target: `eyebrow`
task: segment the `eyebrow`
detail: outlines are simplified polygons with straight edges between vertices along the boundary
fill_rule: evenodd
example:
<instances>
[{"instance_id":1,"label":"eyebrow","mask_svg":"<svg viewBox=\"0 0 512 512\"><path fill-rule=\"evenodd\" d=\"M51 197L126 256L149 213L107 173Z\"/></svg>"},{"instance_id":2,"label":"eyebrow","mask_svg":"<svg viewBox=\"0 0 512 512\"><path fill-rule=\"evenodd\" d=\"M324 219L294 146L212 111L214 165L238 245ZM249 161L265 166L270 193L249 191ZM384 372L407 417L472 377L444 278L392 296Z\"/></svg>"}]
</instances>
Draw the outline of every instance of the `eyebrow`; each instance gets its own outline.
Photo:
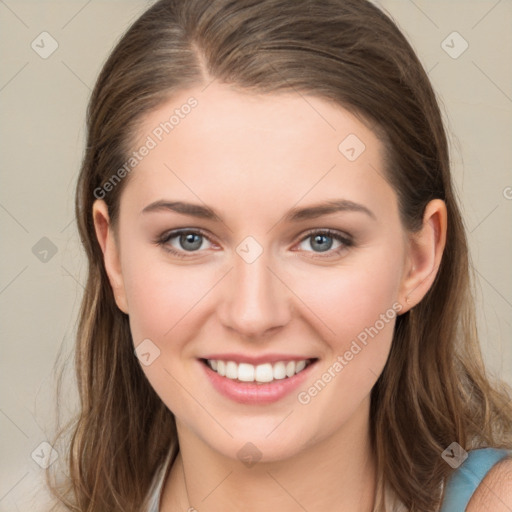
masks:
<instances>
[{"instance_id":1,"label":"eyebrow","mask_svg":"<svg viewBox=\"0 0 512 512\"><path fill-rule=\"evenodd\" d=\"M326 215L334 213L347 211L364 213L374 220L376 220L375 214L366 207L360 204L349 200L340 199L323 202L315 205L301 208L293 208L287 212L283 219L286 222L296 222L304 220L313 219ZM203 219L218 221L223 222L221 217L212 209L206 206L186 202L178 201L158 200L146 206L141 213L164 211L171 211Z\"/></svg>"}]
</instances>

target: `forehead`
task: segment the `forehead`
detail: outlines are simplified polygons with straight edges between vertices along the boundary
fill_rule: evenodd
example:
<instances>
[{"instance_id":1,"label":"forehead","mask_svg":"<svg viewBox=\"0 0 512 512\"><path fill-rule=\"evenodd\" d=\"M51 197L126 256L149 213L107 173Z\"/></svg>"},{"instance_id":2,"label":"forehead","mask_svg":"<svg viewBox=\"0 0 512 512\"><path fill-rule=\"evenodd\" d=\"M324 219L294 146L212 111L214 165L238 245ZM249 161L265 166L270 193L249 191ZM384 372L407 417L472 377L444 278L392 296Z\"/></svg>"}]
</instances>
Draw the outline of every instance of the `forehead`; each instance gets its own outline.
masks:
<instances>
[{"instance_id":1,"label":"forehead","mask_svg":"<svg viewBox=\"0 0 512 512\"><path fill-rule=\"evenodd\" d=\"M130 175L129 194L142 207L166 194L194 201L215 202L219 207L237 203L254 209L263 202L295 204L303 199L310 201L325 200L328 193L334 198L342 193L348 200L374 202L383 195L394 201L394 194L383 177L382 144L371 130L350 112L327 100L292 92L261 95L248 93L214 82L205 89L195 88L183 91L147 115L141 123L134 151L145 144L152 147Z\"/></svg>"},{"instance_id":2,"label":"forehead","mask_svg":"<svg viewBox=\"0 0 512 512\"><path fill-rule=\"evenodd\" d=\"M158 143L187 145L184 149L190 149L189 144L194 143L196 151L199 142L202 152L215 148L217 156L221 150L231 154L242 148L250 156L257 154L263 157L280 147L284 150L293 145L295 155L305 158L313 150L313 157L317 156L315 149L322 140L321 151L328 149L331 154L338 156L338 144L349 134L355 135L365 144L377 149L380 144L375 135L361 120L340 106L331 101L302 93L289 91L270 94L256 94L214 82L203 90L199 87L180 92L144 117L139 130L139 141L151 133ZM264 147L254 148L252 144L256 140ZM195 107L189 107L192 98ZM262 155L261 149L267 150Z\"/></svg>"}]
</instances>

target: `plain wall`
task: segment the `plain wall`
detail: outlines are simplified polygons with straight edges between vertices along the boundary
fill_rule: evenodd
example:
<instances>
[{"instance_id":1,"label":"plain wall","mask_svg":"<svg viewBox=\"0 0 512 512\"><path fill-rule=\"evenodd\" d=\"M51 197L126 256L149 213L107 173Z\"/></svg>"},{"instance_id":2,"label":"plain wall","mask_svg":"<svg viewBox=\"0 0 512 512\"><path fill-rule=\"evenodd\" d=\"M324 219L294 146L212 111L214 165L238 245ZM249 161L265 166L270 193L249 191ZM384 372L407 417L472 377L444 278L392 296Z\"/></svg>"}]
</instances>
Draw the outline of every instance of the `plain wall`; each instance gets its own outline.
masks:
<instances>
[{"instance_id":1,"label":"plain wall","mask_svg":"<svg viewBox=\"0 0 512 512\"><path fill-rule=\"evenodd\" d=\"M84 147L85 112L89 95L103 62L122 33L150 2L93 0L39 1L8 0L0 3L0 47L3 53L0 80L0 149L1 161L0 216L1 242L0 299L2 343L0 413L0 511L28 510L27 497L40 483L44 471L34 462L53 422L55 361L60 349L72 372L71 352L78 308L85 278L85 260L78 240L73 210L74 187ZM390 12L413 45L430 76L444 110L452 147L453 173L465 218L477 280L478 317L483 353L490 372L512 384L512 235L512 31L512 3L503 1L385 0L377 3ZM39 42L38 52L49 52L52 43L48 36L38 36L46 30L59 45L55 52L45 59L30 46ZM73 383L70 372L64 386L73 405ZM458 58L453 58L466 43L468 47Z\"/></svg>"}]
</instances>

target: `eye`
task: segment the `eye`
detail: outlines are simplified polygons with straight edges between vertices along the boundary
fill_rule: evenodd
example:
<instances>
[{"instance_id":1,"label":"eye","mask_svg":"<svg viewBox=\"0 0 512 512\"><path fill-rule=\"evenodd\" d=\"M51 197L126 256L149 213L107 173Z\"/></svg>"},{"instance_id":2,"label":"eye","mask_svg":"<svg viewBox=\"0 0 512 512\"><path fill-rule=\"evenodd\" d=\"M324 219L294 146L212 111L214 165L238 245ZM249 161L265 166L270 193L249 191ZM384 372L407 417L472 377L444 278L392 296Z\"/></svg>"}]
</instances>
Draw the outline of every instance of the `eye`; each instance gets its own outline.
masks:
<instances>
[{"instance_id":1,"label":"eye","mask_svg":"<svg viewBox=\"0 0 512 512\"><path fill-rule=\"evenodd\" d=\"M197 252L202 249L209 248L204 246L205 241L211 244L210 239L201 230L189 229L181 229L165 233L161 237L156 240L157 244L162 246L165 250L179 257L187 257L186 253L190 253Z\"/></svg>"},{"instance_id":2,"label":"eye","mask_svg":"<svg viewBox=\"0 0 512 512\"><path fill-rule=\"evenodd\" d=\"M163 247L166 251L178 257L183 258L193 254L212 247L213 243L209 237L202 230L196 229L179 229L165 233L155 240L156 244ZM355 244L350 236L339 232L328 229L310 231L301 241L298 248L307 252L313 252L318 255L314 257L328 257L334 255L339 254ZM300 246L304 244L308 244L312 251ZM333 249L333 246L335 242L339 245Z\"/></svg>"},{"instance_id":3,"label":"eye","mask_svg":"<svg viewBox=\"0 0 512 512\"><path fill-rule=\"evenodd\" d=\"M305 238L303 238L300 245L307 244L316 253L325 253L329 256L340 253L353 245L353 241L349 236L329 229L317 230L309 232ZM338 247L332 249L334 242L338 242ZM302 248L302 250L306 250L306 252L311 252L306 249Z\"/></svg>"}]
</instances>

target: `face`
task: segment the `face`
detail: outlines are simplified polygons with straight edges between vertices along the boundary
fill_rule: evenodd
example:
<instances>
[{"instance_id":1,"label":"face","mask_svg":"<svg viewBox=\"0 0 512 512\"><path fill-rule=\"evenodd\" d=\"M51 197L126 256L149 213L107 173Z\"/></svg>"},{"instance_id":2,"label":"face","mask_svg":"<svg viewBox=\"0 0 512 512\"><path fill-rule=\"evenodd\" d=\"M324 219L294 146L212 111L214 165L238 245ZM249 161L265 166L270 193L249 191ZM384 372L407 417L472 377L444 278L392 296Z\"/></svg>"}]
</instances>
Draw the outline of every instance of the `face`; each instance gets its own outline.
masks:
<instances>
[{"instance_id":1,"label":"face","mask_svg":"<svg viewBox=\"0 0 512 512\"><path fill-rule=\"evenodd\" d=\"M367 417L370 392L382 370L389 353L396 316L406 310L405 295L412 266L407 233L400 222L396 194L384 178L382 144L367 126L347 111L320 98L288 94L255 96L215 83L204 90L190 88L144 118L135 147L152 146L132 170L121 196L116 240L110 225L104 247L108 273L120 308L128 314L135 347L148 380L169 409L175 414L180 434L188 433L220 454L233 458L248 441L255 445L264 461L287 458L343 431L357 417ZM161 125L192 96L198 101L193 108L182 109L179 120L167 134ZM97 226L104 206L98 200L94 210Z\"/></svg>"}]
</instances>

